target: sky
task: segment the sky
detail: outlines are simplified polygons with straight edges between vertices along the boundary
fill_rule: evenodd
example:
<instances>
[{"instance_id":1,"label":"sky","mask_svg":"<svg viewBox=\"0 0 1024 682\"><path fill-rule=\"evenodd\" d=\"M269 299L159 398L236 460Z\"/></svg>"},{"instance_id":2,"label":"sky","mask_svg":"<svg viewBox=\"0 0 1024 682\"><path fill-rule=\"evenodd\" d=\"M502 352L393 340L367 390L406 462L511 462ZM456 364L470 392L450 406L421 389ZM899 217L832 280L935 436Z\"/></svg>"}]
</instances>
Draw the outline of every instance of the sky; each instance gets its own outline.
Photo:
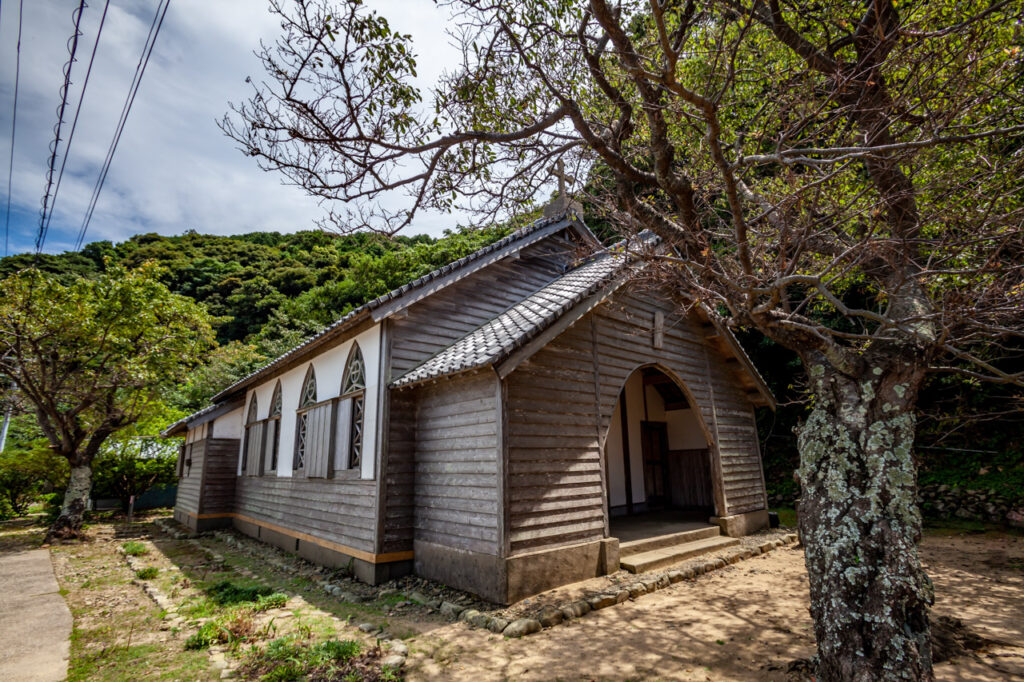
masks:
<instances>
[{"instance_id":1,"label":"sky","mask_svg":"<svg viewBox=\"0 0 1024 682\"><path fill-rule=\"evenodd\" d=\"M298 188L283 185L281 175L260 171L254 159L244 156L216 126L231 101L241 102L250 91L244 79L263 80L262 68L253 54L261 39L270 42L280 29L263 0L172 0L84 241L122 241L137 233L179 234L187 230L223 235L257 231L313 229L326 209ZM76 0L24 0L19 94L13 162L9 253L34 250L61 85ZM44 250L55 253L73 248L97 174L104 159L158 4L157 0L111 0ZM414 35L421 84L429 84L459 57L444 34L447 15L428 0L375 0L370 3L400 31ZM18 0L2 0L0 7L0 255L2 251L14 87ZM67 139L105 0L91 0L82 16L80 37L62 136ZM464 215L422 214L406 233L438 234L470 219Z\"/></svg>"}]
</instances>

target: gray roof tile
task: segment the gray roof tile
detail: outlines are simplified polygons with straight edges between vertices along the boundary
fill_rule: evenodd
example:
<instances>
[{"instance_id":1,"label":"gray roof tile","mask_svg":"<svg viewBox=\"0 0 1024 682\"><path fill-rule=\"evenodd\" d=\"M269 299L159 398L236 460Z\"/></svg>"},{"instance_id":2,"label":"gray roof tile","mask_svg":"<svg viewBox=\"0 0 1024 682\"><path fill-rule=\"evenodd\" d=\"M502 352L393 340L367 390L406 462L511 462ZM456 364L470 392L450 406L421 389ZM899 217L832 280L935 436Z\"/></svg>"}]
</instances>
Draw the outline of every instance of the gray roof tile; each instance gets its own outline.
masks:
<instances>
[{"instance_id":1,"label":"gray roof tile","mask_svg":"<svg viewBox=\"0 0 1024 682\"><path fill-rule=\"evenodd\" d=\"M622 272L630 259L622 254L605 253L565 274L462 338L433 357L392 382L391 386L400 387L496 364L545 330L576 305L614 279L616 275Z\"/></svg>"}]
</instances>

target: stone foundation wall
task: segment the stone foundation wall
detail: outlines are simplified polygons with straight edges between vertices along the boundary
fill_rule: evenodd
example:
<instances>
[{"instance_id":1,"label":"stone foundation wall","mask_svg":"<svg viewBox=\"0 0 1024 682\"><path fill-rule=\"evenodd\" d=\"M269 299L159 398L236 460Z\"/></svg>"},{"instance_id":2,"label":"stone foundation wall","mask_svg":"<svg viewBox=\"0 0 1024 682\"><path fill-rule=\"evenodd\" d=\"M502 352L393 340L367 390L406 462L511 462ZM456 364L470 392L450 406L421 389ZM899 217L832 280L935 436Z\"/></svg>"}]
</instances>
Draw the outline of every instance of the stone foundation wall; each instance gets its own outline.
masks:
<instances>
[{"instance_id":1,"label":"stone foundation wall","mask_svg":"<svg viewBox=\"0 0 1024 682\"><path fill-rule=\"evenodd\" d=\"M924 516L936 518L953 518L994 523L1001 523L1024 528L1024 498L1015 499L999 494L994 489L984 490L967 489L946 485L930 485L920 487L918 498Z\"/></svg>"}]
</instances>

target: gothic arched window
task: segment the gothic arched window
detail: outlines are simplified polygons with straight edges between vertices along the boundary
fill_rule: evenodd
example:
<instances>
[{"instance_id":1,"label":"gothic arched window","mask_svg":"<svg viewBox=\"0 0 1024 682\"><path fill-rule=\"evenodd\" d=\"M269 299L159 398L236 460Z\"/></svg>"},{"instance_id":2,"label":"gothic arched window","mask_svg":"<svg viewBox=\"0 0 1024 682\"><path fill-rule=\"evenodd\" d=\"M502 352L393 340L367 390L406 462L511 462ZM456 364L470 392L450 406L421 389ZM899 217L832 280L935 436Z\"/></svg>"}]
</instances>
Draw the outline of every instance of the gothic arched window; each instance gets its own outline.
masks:
<instances>
[{"instance_id":1,"label":"gothic arched window","mask_svg":"<svg viewBox=\"0 0 1024 682\"><path fill-rule=\"evenodd\" d=\"M262 429L258 419L258 407L255 392L250 401L246 419L244 441L242 451L241 474L246 475L252 473L250 469L253 464L259 462L258 458L262 445Z\"/></svg>"},{"instance_id":2,"label":"gothic arched window","mask_svg":"<svg viewBox=\"0 0 1024 682\"><path fill-rule=\"evenodd\" d=\"M339 453L341 466L353 469L359 468L360 464L364 432L364 424L366 376L366 369L362 354L358 344L354 344L347 361L341 389L341 408L339 412Z\"/></svg>"},{"instance_id":3,"label":"gothic arched window","mask_svg":"<svg viewBox=\"0 0 1024 682\"><path fill-rule=\"evenodd\" d=\"M282 408L281 385L279 380L274 389L271 400L271 405L265 430L266 434L264 441L265 445L262 458L265 471L276 471L280 442L280 429Z\"/></svg>"},{"instance_id":4,"label":"gothic arched window","mask_svg":"<svg viewBox=\"0 0 1024 682\"><path fill-rule=\"evenodd\" d=\"M315 373L311 364L308 370L302 386L296 424L296 445L293 460L293 470L299 470L303 468L308 447L309 427L309 410L317 401L317 390Z\"/></svg>"}]
</instances>

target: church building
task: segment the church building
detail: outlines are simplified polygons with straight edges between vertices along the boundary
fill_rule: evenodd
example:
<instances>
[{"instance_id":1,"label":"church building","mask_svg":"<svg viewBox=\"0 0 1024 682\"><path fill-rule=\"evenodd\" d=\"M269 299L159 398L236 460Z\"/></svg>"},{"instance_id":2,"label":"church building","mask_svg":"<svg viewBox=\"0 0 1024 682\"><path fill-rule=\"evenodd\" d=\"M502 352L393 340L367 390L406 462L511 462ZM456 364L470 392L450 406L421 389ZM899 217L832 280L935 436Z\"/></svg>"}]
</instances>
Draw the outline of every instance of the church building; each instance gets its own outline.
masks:
<instances>
[{"instance_id":1,"label":"church building","mask_svg":"<svg viewBox=\"0 0 1024 682\"><path fill-rule=\"evenodd\" d=\"M278 358L215 395L212 405L170 426L163 435L183 436L175 519L196 531L228 526L326 566L346 568L373 585L411 572L499 603L510 603L562 584L626 569L640 571L735 542L735 537L767 526L766 498L755 418L757 406L775 407L768 389L732 335L663 287L642 282L643 263L622 244L606 250L572 210L539 221L358 308Z\"/></svg>"}]
</instances>

